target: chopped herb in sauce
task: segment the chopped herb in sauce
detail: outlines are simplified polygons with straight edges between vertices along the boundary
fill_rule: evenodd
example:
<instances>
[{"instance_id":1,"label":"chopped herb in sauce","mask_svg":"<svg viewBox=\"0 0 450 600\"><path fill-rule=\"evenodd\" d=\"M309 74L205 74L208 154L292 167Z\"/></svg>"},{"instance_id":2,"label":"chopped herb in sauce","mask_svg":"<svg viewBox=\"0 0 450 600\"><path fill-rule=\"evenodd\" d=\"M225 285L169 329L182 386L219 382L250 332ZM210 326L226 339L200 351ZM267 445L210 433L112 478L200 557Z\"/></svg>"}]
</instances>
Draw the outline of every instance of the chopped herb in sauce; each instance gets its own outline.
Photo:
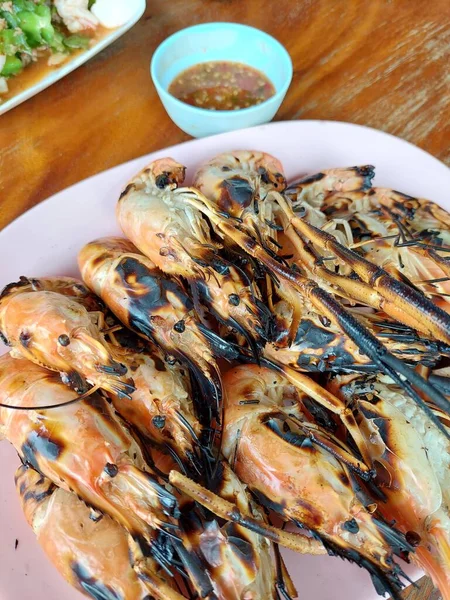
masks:
<instances>
[{"instance_id":1,"label":"chopped herb in sauce","mask_svg":"<svg viewBox=\"0 0 450 600\"><path fill-rule=\"evenodd\" d=\"M275 89L272 83L263 73L252 67L241 63L229 61L212 61L195 65L180 73L171 83L168 91L179 100L196 107L212 110L237 110L260 104L275 94Z\"/></svg>"}]
</instances>

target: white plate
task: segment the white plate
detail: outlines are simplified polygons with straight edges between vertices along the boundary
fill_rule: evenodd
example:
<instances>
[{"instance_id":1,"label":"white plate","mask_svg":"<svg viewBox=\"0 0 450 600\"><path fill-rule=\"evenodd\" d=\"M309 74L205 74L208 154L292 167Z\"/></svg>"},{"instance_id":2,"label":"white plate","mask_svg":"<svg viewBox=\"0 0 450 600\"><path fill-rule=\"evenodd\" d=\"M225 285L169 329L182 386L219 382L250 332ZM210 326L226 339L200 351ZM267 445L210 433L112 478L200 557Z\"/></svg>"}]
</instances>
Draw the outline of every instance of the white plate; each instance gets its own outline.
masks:
<instances>
[{"instance_id":1,"label":"white plate","mask_svg":"<svg viewBox=\"0 0 450 600\"><path fill-rule=\"evenodd\" d=\"M203 161L217 153L237 149L258 149L272 153L282 160L289 178L331 167L370 164L377 165L376 184L401 190L412 195L425 196L449 208L450 170L432 156L402 140L372 129L338 122L295 121L275 123L189 142L151 154L97 175L61 192L23 215L0 233L0 255L3 259L0 274L0 287L22 276L77 275L76 254L86 242L100 236L120 233L113 213L120 190L129 178L151 160L169 155L187 166L189 175ZM19 462L13 449L5 442L0 442L0 600L80 600L81 596L67 585L47 561L23 518L14 490L13 475ZM286 551L287 562L301 597L317 600L375 600L377 596L365 571L335 558L298 556ZM18 549L14 549L16 538L19 542ZM419 573L409 570L414 577Z\"/></svg>"},{"instance_id":2,"label":"white plate","mask_svg":"<svg viewBox=\"0 0 450 600\"><path fill-rule=\"evenodd\" d=\"M119 4L118 9L121 9L120 4L124 5L122 8L129 17L125 23L114 29L90 48L64 63L60 68L54 68L43 78L33 85L22 91L0 104L0 115L8 111L37 94L58 81L77 68L89 60L120 37L136 24L145 11L146 4L146 0L132 0L133 10L131 14L127 9L126 4L128 0L112 0L115 4ZM121 23L120 17L117 17Z\"/></svg>"}]
</instances>

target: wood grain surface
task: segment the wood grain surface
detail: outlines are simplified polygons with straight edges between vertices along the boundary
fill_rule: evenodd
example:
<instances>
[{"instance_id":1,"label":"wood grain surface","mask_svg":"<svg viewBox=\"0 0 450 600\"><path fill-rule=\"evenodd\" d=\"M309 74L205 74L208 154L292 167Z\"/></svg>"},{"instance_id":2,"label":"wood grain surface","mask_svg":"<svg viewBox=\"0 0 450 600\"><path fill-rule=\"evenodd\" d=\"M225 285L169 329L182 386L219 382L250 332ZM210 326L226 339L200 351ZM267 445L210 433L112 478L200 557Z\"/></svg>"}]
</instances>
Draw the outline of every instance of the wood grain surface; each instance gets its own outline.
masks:
<instances>
[{"instance_id":1,"label":"wood grain surface","mask_svg":"<svg viewBox=\"0 0 450 600\"><path fill-rule=\"evenodd\" d=\"M149 75L149 61L156 46L168 35L186 26L201 22L224 20L246 23L263 29L277 37L288 49L294 62L294 79L276 119L323 119L347 121L381 129L405 138L450 165L450 4L448 0L229 0L149 0L145 15L129 33L88 63L53 86L0 118L0 229L29 208L58 191L84 178L138 156L189 139L169 119L159 101ZM425 578L418 589L405 592L407 600L438 600L439 596Z\"/></svg>"}]
</instances>

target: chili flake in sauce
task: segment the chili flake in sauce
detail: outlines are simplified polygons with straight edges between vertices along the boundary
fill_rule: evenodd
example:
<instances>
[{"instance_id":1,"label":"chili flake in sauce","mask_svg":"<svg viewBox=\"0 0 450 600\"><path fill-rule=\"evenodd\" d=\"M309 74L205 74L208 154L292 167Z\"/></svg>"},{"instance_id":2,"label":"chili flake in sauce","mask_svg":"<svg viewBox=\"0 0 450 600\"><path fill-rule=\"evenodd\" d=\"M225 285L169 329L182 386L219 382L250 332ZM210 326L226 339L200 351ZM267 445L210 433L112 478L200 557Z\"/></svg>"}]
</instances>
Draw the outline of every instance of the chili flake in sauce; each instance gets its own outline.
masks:
<instances>
[{"instance_id":1,"label":"chili flake in sauce","mask_svg":"<svg viewBox=\"0 0 450 600\"><path fill-rule=\"evenodd\" d=\"M260 104L275 94L275 89L272 83L263 73L252 67L241 63L229 61L210 61L192 66L181 73L171 82L168 92L180 100L195 107L213 110L237 110Z\"/></svg>"}]
</instances>

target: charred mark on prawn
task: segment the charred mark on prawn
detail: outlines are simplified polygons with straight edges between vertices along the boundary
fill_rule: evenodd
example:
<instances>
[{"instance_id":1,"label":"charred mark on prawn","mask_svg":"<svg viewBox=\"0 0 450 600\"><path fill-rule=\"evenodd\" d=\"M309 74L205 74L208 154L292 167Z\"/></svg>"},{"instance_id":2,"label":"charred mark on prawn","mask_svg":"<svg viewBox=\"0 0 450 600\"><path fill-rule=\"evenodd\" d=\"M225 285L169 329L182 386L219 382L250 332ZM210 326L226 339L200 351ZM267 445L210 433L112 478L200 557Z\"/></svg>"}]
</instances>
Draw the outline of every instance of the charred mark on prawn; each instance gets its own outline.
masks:
<instances>
[{"instance_id":1,"label":"charred mark on prawn","mask_svg":"<svg viewBox=\"0 0 450 600\"><path fill-rule=\"evenodd\" d=\"M252 544L238 536L240 532L236 531L236 535L232 535L231 536L229 532L227 538L228 543L234 547L235 551L239 558L240 562L247 564L251 568L254 564L256 555L255 554ZM234 531L236 530L236 524L232 523L224 529Z\"/></svg>"},{"instance_id":2,"label":"charred mark on prawn","mask_svg":"<svg viewBox=\"0 0 450 600\"><path fill-rule=\"evenodd\" d=\"M250 206L254 196L254 191L252 186L248 180L238 175L223 180L219 187L221 190L218 205L222 211L230 212L234 216L240 216L242 210ZM238 214L234 215L236 208Z\"/></svg>"},{"instance_id":3,"label":"charred mark on prawn","mask_svg":"<svg viewBox=\"0 0 450 600\"><path fill-rule=\"evenodd\" d=\"M154 362L155 368L158 372L164 372L167 370L163 360L157 356L153 356L155 357L152 357Z\"/></svg>"},{"instance_id":4,"label":"charred mark on prawn","mask_svg":"<svg viewBox=\"0 0 450 600\"><path fill-rule=\"evenodd\" d=\"M295 186L301 184L307 184L314 183L321 180L325 177L325 173L320 172L319 173L309 176L303 178L294 184Z\"/></svg>"},{"instance_id":5,"label":"charred mark on prawn","mask_svg":"<svg viewBox=\"0 0 450 600\"><path fill-rule=\"evenodd\" d=\"M76 284L72 287L84 297L88 296L90 292L89 291L85 285L78 283Z\"/></svg>"},{"instance_id":6,"label":"charred mark on prawn","mask_svg":"<svg viewBox=\"0 0 450 600\"><path fill-rule=\"evenodd\" d=\"M210 598L215 599L216 597L212 583L209 577L195 552L190 552L180 543L174 545L185 568L192 574L192 578L195 580L199 590L201 598Z\"/></svg>"},{"instance_id":7,"label":"charred mark on prawn","mask_svg":"<svg viewBox=\"0 0 450 600\"><path fill-rule=\"evenodd\" d=\"M272 510L276 513L280 515L285 515L286 507L286 503L283 499L281 502L277 502L268 498L262 491L255 489L251 489L252 493L260 504Z\"/></svg>"},{"instance_id":8,"label":"charred mark on prawn","mask_svg":"<svg viewBox=\"0 0 450 600\"><path fill-rule=\"evenodd\" d=\"M91 262L92 267L96 267L100 265L105 261L111 258L112 254L106 251L100 254L99 254L92 259Z\"/></svg>"},{"instance_id":9,"label":"charred mark on prawn","mask_svg":"<svg viewBox=\"0 0 450 600\"><path fill-rule=\"evenodd\" d=\"M338 476L344 486L349 487L350 487L350 482L348 476L343 472L344 471L340 472Z\"/></svg>"},{"instance_id":10,"label":"charred mark on prawn","mask_svg":"<svg viewBox=\"0 0 450 600\"><path fill-rule=\"evenodd\" d=\"M300 447L305 450L309 450L312 454L317 451L309 437L290 430L286 417L281 413L278 415L274 415L266 421L266 425L279 437L293 446ZM281 421L283 425L283 430L280 425Z\"/></svg>"},{"instance_id":11,"label":"charred mark on prawn","mask_svg":"<svg viewBox=\"0 0 450 600\"><path fill-rule=\"evenodd\" d=\"M11 346L11 344L4 334L0 331L0 341L4 343L7 346Z\"/></svg>"},{"instance_id":12,"label":"charred mark on prawn","mask_svg":"<svg viewBox=\"0 0 450 600\"><path fill-rule=\"evenodd\" d=\"M334 340L336 336L334 333L326 331L318 327L310 320L302 320L298 328L295 340L295 344L303 343L314 349L323 348L330 344L332 340Z\"/></svg>"},{"instance_id":13,"label":"charred mark on prawn","mask_svg":"<svg viewBox=\"0 0 450 600\"><path fill-rule=\"evenodd\" d=\"M32 501L38 504L42 502L53 494L55 489L54 485L49 486L48 488L41 492L33 491L31 490L25 491L26 487L25 483L20 484L20 493L22 496L24 501L27 502Z\"/></svg>"},{"instance_id":14,"label":"charred mark on prawn","mask_svg":"<svg viewBox=\"0 0 450 600\"><path fill-rule=\"evenodd\" d=\"M331 413L324 407L319 404L308 397L302 398L302 402L317 424L325 429L330 432L334 432L337 430L338 426L336 422L331 415Z\"/></svg>"},{"instance_id":15,"label":"charred mark on prawn","mask_svg":"<svg viewBox=\"0 0 450 600\"><path fill-rule=\"evenodd\" d=\"M50 438L50 434L48 432L42 433L35 431L31 431L21 448L21 453L25 462L34 468L39 471L39 457L51 461L57 461L64 450L64 444L55 438Z\"/></svg>"},{"instance_id":16,"label":"charred mark on prawn","mask_svg":"<svg viewBox=\"0 0 450 600\"><path fill-rule=\"evenodd\" d=\"M135 188L135 184L133 183L129 183L124 189L120 195L119 197L119 201L124 197L132 190Z\"/></svg>"},{"instance_id":17,"label":"charred mark on prawn","mask_svg":"<svg viewBox=\"0 0 450 600\"><path fill-rule=\"evenodd\" d=\"M187 295L182 292L178 284L170 280L151 274L148 269L138 260L132 257L124 257L116 267L116 272L127 291L130 297L129 308L129 323L131 327L148 335L149 323L148 315L154 313L156 309L166 307L168 303L167 296L168 293L173 294L182 304L187 311L192 310L193 304Z\"/></svg>"},{"instance_id":18,"label":"charred mark on prawn","mask_svg":"<svg viewBox=\"0 0 450 600\"><path fill-rule=\"evenodd\" d=\"M24 287L25 286L30 285L31 281L30 279L24 276L20 276L19 281L15 282L12 282L6 285L2 290L0 294L0 300L4 299L7 296L11 293L13 293L18 288Z\"/></svg>"},{"instance_id":19,"label":"charred mark on prawn","mask_svg":"<svg viewBox=\"0 0 450 600\"><path fill-rule=\"evenodd\" d=\"M90 575L89 571L79 562L73 562L71 565L71 569L79 585L86 594L96 600L123 600L123 596L115 591L109 586L104 584L94 577Z\"/></svg>"},{"instance_id":20,"label":"charred mark on prawn","mask_svg":"<svg viewBox=\"0 0 450 600\"><path fill-rule=\"evenodd\" d=\"M87 382L83 376L77 371L74 370L69 372L61 374L61 381L70 387L74 390L79 394L83 394L89 390L89 386Z\"/></svg>"},{"instance_id":21,"label":"charred mark on prawn","mask_svg":"<svg viewBox=\"0 0 450 600\"><path fill-rule=\"evenodd\" d=\"M372 181L375 175L375 168L372 164L359 167L353 167L353 169L357 175L363 176L363 183L360 189L363 191L370 189L372 185Z\"/></svg>"},{"instance_id":22,"label":"charred mark on prawn","mask_svg":"<svg viewBox=\"0 0 450 600\"><path fill-rule=\"evenodd\" d=\"M390 420L386 418L380 416L376 411L372 411L368 408L360 405L360 409L366 418L372 420L374 424L378 429L383 440L387 442L391 436L390 433L391 429L390 424Z\"/></svg>"},{"instance_id":23,"label":"charred mark on prawn","mask_svg":"<svg viewBox=\"0 0 450 600\"><path fill-rule=\"evenodd\" d=\"M258 167L258 173L262 182L267 185L271 185L277 190L283 190L286 186L286 179L284 175L278 171L273 173L269 171L263 167Z\"/></svg>"}]
</instances>

